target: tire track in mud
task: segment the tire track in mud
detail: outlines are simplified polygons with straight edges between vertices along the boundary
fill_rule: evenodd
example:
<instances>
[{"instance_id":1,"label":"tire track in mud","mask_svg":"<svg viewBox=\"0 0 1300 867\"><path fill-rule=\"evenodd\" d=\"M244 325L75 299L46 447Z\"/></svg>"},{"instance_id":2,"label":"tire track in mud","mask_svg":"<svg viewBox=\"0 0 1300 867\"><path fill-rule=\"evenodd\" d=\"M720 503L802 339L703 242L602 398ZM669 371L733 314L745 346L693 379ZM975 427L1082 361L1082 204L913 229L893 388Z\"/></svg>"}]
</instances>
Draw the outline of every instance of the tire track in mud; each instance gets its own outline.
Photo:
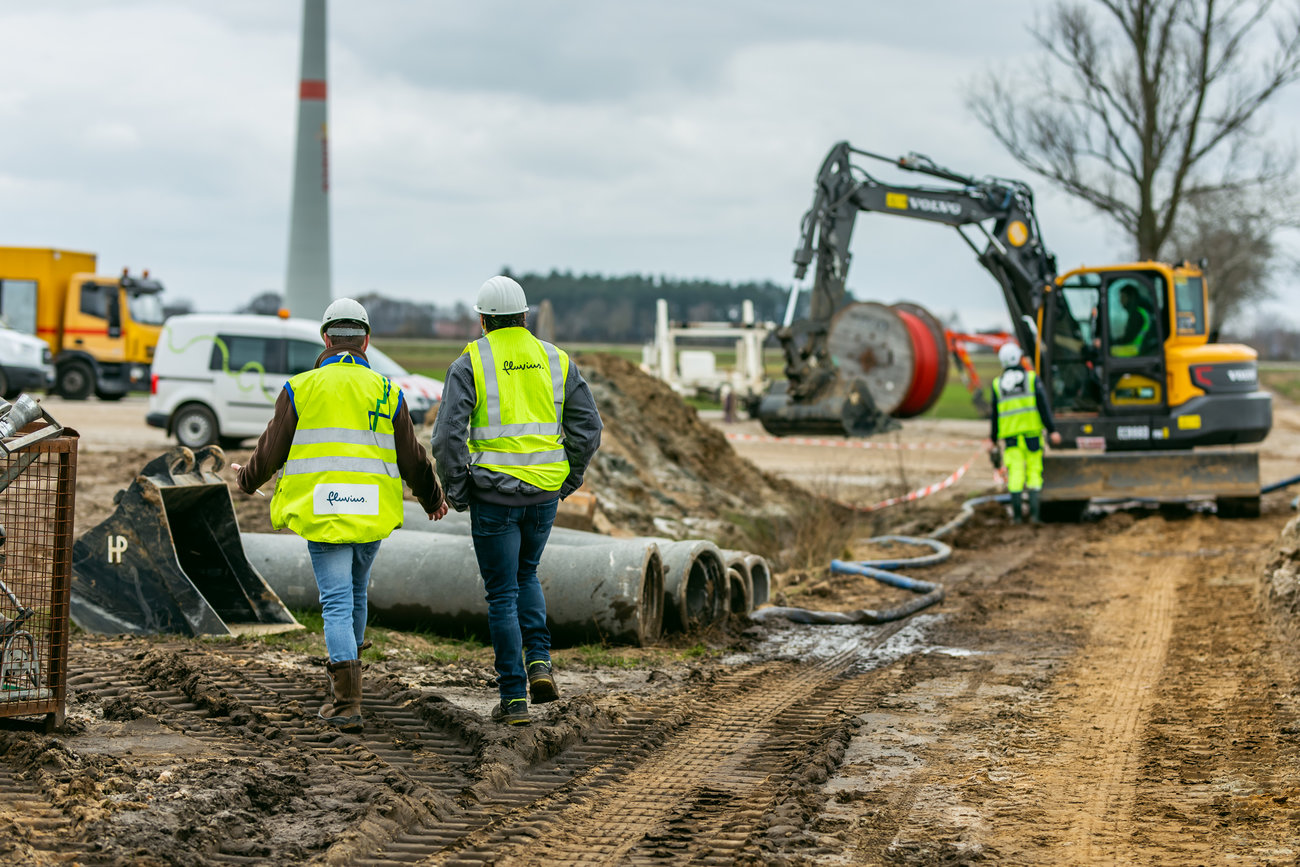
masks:
<instances>
[{"instance_id":1,"label":"tire track in mud","mask_svg":"<svg viewBox=\"0 0 1300 867\"><path fill-rule=\"evenodd\" d=\"M495 811L471 810L456 822L423 828L357 864L367 867L416 862L466 864L493 862L537 864L730 864L761 830L777 838L796 832L806 818L793 806L783 814L770 812L775 799L793 783L821 784L841 757L853 718L872 698L861 689L860 675L847 674L865 653L885 643L903 624L884 626L859 645L815 664L780 662L761 664L725 676L697 694L645 707L624 726L563 753L525 775L484 804Z\"/></svg>"},{"instance_id":2,"label":"tire track in mud","mask_svg":"<svg viewBox=\"0 0 1300 867\"><path fill-rule=\"evenodd\" d=\"M0 793L4 794L0 808L0 826L5 837L0 842L0 860L14 864L43 864L74 863L90 867L117 862L95 853L91 843L70 839L69 831L74 827L74 821L49 801L36 785L16 775L0 763Z\"/></svg>"},{"instance_id":3,"label":"tire track in mud","mask_svg":"<svg viewBox=\"0 0 1300 867\"><path fill-rule=\"evenodd\" d=\"M1113 558L1098 573L1097 591L1103 600L1087 642L1061 679L1063 685L1054 700L1038 708L1034 715L1057 735L1054 748L1038 766L1021 770L1028 785L1017 785L1016 801L1034 791L1035 803L1024 805L1036 815L1035 835L1055 841L1078 864L1110 859L1126 860L1126 828L1131 820L1142 744L1141 734L1150 711L1167 654L1176 608L1176 592L1183 570L1196 564L1189 558L1148 559L1124 562L1123 553L1167 547L1169 540L1160 537L1156 522L1140 524L1106 546Z\"/></svg>"},{"instance_id":4,"label":"tire track in mud","mask_svg":"<svg viewBox=\"0 0 1300 867\"><path fill-rule=\"evenodd\" d=\"M417 824L455 812L455 800L470 780L470 767L479 758L475 749L455 731L435 725L419 714L404 691L383 687L369 690L364 703L365 732L355 735L342 733L313 718L316 703L323 700L325 685L309 686L316 679L255 658L257 649L217 649L177 643L150 646L149 654L138 654L138 647L90 644L79 653L79 673L68 682L83 694L133 707L201 744L213 754L244 764L301 764L304 756L311 756L305 798L320 805L355 798L363 805L347 834L319 841L346 861L355 849L368 849ZM202 854L201 863L265 863L264 857L222 849ZM178 671L175 676L159 670L171 662ZM340 772L353 782L340 787Z\"/></svg>"},{"instance_id":5,"label":"tire track in mud","mask_svg":"<svg viewBox=\"0 0 1300 867\"><path fill-rule=\"evenodd\" d=\"M313 718L315 703L324 701L325 683L310 687L307 675L254 660L257 651L229 653L183 645L154 645L152 651L172 652L185 662L197 662L205 683L195 688L204 691L197 696L183 686L159 684L156 679L131 668L123 669L111 655L93 658L69 684L104 697L127 689L166 703L174 711L205 723L195 735L215 745L249 735L239 730L254 720L270 728L275 741L283 737L364 780L372 783L405 781L408 792L422 787L427 795L448 796L468 783L467 768L475 760L475 751L454 732L436 730L388 692L368 691L364 701L365 732L356 735L343 733ZM212 696L207 684L224 692L233 702L230 708L203 707L205 702L224 700L220 694ZM220 722L219 718L241 710L253 718L233 727ZM260 756L277 745L263 737L253 737L254 747Z\"/></svg>"}]
</instances>

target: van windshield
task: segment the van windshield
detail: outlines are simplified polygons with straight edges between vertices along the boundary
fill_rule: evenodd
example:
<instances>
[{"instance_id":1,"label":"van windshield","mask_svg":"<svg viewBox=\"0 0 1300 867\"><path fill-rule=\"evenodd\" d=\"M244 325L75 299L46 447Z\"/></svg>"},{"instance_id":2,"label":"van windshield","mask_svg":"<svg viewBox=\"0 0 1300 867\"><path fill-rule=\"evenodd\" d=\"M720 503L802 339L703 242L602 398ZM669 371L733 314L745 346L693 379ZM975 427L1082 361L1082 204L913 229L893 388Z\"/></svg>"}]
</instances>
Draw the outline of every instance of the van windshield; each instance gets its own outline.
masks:
<instances>
[{"instance_id":1,"label":"van windshield","mask_svg":"<svg viewBox=\"0 0 1300 867\"><path fill-rule=\"evenodd\" d=\"M372 345L365 352L367 360L374 371L388 377L404 377L409 375L408 371L391 358Z\"/></svg>"},{"instance_id":2,"label":"van windshield","mask_svg":"<svg viewBox=\"0 0 1300 867\"><path fill-rule=\"evenodd\" d=\"M155 292L128 292L128 307L131 319L138 323L148 325L161 325L164 320L163 306L159 294Z\"/></svg>"}]
</instances>

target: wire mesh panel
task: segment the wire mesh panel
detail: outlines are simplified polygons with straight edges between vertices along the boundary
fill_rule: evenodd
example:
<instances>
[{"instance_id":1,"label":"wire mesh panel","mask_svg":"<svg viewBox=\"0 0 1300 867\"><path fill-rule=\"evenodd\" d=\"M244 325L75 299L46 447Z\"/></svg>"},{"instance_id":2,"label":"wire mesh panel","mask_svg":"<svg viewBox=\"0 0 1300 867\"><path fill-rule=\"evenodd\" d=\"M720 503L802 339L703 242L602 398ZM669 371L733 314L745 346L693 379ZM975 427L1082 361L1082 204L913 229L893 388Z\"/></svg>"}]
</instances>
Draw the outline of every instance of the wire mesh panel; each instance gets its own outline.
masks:
<instances>
[{"instance_id":1,"label":"wire mesh panel","mask_svg":"<svg viewBox=\"0 0 1300 867\"><path fill-rule=\"evenodd\" d=\"M0 717L47 715L47 721L61 725L65 707L69 627L69 603L77 438L67 435L38 442L11 454L0 454L0 524L4 531L0 537Z\"/></svg>"}]
</instances>

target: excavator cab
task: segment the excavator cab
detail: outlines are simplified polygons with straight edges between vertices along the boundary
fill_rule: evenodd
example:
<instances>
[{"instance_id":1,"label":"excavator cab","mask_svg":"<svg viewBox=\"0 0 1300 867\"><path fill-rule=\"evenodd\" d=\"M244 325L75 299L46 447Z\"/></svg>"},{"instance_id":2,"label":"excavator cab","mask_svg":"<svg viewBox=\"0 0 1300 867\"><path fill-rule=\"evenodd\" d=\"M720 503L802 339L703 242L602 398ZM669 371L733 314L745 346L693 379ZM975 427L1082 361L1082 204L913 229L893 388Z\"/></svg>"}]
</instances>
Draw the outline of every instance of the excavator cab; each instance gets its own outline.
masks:
<instances>
[{"instance_id":1,"label":"excavator cab","mask_svg":"<svg viewBox=\"0 0 1300 867\"><path fill-rule=\"evenodd\" d=\"M1256 353L1246 346L1209 343L1206 318L1206 285L1199 266L1145 262L1077 269L1060 276L1048 287L1039 311L1039 365L1061 432L1069 445L1118 451L1149 450L1262 441L1271 426L1270 396L1257 390Z\"/></svg>"}]
</instances>

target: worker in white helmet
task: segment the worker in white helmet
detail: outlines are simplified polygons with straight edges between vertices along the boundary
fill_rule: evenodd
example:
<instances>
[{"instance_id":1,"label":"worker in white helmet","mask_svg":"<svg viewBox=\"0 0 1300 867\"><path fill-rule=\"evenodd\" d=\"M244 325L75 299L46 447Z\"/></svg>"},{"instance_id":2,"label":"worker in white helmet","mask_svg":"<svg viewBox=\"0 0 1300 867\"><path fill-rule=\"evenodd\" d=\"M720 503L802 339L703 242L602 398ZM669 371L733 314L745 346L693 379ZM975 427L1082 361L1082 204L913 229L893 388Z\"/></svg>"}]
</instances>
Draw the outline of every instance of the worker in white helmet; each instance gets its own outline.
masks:
<instances>
[{"instance_id":1,"label":"worker in white helmet","mask_svg":"<svg viewBox=\"0 0 1300 867\"><path fill-rule=\"evenodd\" d=\"M271 504L272 523L277 529L287 527L306 539L319 591L327 650L330 697L317 714L323 721L351 730L360 726L362 690L360 652L364 648L369 574L381 541L403 522L402 481L407 483L432 521L444 517L448 508L432 466L417 438L403 393L390 379L370 369L366 357L370 328L365 308L354 299L340 298L329 305L320 324L325 347L312 370L294 375L280 392L272 418L245 467L236 467L239 487L250 495L283 467Z\"/></svg>"},{"instance_id":2,"label":"worker in white helmet","mask_svg":"<svg viewBox=\"0 0 1300 867\"><path fill-rule=\"evenodd\" d=\"M485 587L500 699L492 718L509 725L529 724L528 696L535 705L559 699L550 657L545 601L536 573L560 500L578 488L600 442L602 423L589 388L566 352L533 336L525 329L527 304L523 288L509 276L495 276L481 285L475 306L485 336L471 343L448 370L431 444L449 503L460 512L469 508L474 549Z\"/></svg>"},{"instance_id":3,"label":"worker in white helmet","mask_svg":"<svg viewBox=\"0 0 1300 867\"><path fill-rule=\"evenodd\" d=\"M1015 523L1022 523L1022 495L1027 489L1030 520L1036 524L1041 523L1040 493L1043 485L1043 433L1048 432L1052 445L1061 443L1041 382L1034 372L1025 370L1022 364L1022 352L1015 343L1007 343L1000 348L998 355L1004 371L992 383L991 456L996 460L1000 443L1002 461L1007 471L1007 487L1010 495L1012 518Z\"/></svg>"}]
</instances>

